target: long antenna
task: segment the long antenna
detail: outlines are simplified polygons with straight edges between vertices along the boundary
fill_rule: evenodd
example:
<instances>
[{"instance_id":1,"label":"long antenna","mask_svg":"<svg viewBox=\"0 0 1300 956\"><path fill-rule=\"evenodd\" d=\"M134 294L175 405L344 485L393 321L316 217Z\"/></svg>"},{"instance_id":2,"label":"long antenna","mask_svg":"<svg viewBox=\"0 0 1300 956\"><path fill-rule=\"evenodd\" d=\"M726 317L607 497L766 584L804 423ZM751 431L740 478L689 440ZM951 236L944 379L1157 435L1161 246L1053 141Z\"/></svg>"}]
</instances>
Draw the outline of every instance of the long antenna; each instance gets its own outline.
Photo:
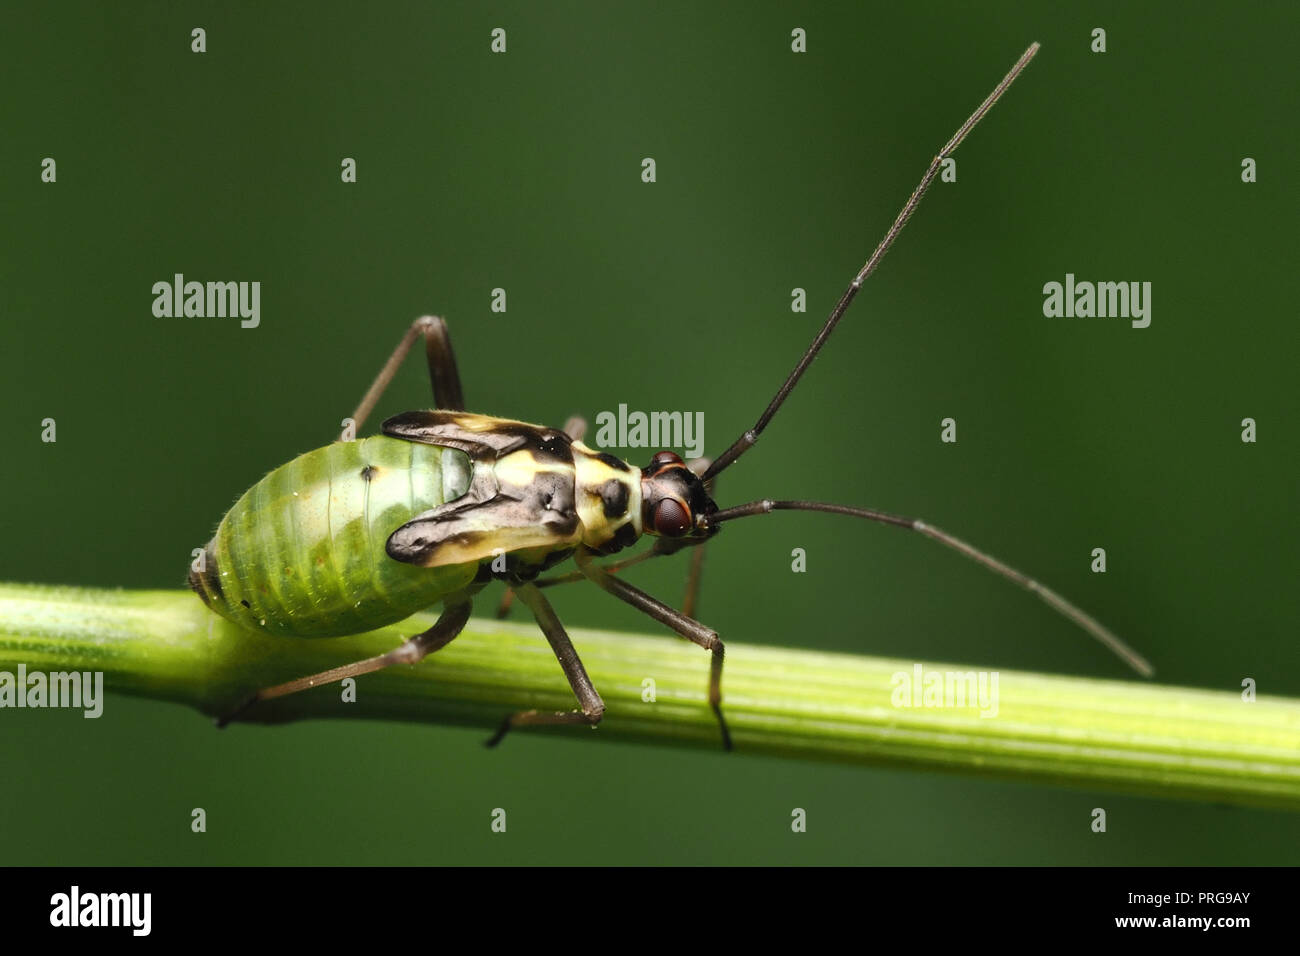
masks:
<instances>
[{"instance_id":1,"label":"long antenna","mask_svg":"<svg viewBox=\"0 0 1300 956\"><path fill-rule=\"evenodd\" d=\"M865 281L876 269L915 211L946 158L951 155L974 127L992 107L1023 70L1041 47L1034 41L1002 80L934 158L927 171L885 236L837 302L822 328L753 427L744 433L718 457L701 477L706 482L728 467L753 445L789 395L827 340Z\"/></svg>"},{"instance_id":2,"label":"long antenna","mask_svg":"<svg viewBox=\"0 0 1300 956\"><path fill-rule=\"evenodd\" d=\"M814 501L778 501L764 499L718 511L703 518L705 525L711 527L726 521L781 510L819 511L862 518L915 531L956 551L1039 597L1056 611L1073 622L1111 650L1145 678L1153 676L1154 670L1151 664L1101 623L1061 596L1019 571L942 530L917 519L908 518L874 510Z\"/></svg>"}]
</instances>

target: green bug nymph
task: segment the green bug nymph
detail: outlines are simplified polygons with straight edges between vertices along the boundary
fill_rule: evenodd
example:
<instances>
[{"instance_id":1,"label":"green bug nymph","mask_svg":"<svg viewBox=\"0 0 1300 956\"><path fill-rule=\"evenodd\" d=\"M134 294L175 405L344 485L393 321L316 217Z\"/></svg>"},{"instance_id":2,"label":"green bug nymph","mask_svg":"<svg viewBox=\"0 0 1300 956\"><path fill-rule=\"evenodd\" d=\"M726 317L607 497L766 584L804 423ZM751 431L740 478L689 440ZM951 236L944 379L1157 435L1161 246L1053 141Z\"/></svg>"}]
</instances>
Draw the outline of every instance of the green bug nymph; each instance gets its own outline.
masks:
<instances>
[{"instance_id":1,"label":"green bug nymph","mask_svg":"<svg viewBox=\"0 0 1300 956\"><path fill-rule=\"evenodd\" d=\"M400 663L414 663L453 640L468 620L473 596L496 579L526 604L544 632L578 700L578 711L508 714L488 744L496 744L511 727L534 724L597 724L605 707L542 588L575 580L588 579L711 653L707 695L726 748L732 743L720 704L724 648L716 633L693 618L702 551L696 550L683 610L676 610L621 579L616 572L646 559L704 544L729 520L783 510L823 511L906 528L936 540L1030 591L1116 652L1141 674L1153 673L1149 664L1100 623L1037 582L928 523L868 509L819 502L764 499L720 510L710 498L716 477L754 445L903 228L946 160L1039 50L1034 43L939 153L880 244L841 296L822 328L757 421L714 460L684 461L672 452L658 452L643 469L583 444L586 422L574 418L561 430L467 412L446 323L438 317L419 318L408 330L352 416L356 429L364 422L416 340L424 338L436 410L406 412L384 421L379 436L343 441L306 453L268 474L241 497L221 522L189 584L213 611L243 627L286 637L325 638L373 630L440 603L444 610L435 625L386 654L256 692L222 724L253 704ZM655 536L654 546L628 559L601 562L647 535ZM547 577L543 572L572 557L578 567L575 573Z\"/></svg>"}]
</instances>

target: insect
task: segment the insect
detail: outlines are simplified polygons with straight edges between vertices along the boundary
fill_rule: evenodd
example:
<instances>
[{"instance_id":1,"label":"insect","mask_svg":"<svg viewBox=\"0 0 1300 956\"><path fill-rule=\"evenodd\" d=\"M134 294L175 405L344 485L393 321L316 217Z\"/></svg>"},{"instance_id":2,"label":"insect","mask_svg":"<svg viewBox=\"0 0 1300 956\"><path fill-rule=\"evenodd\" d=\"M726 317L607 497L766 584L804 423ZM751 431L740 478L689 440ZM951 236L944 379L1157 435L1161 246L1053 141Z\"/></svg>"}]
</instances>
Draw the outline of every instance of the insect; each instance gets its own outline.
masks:
<instances>
[{"instance_id":1,"label":"insect","mask_svg":"<svg viewBox=\"0 0 1300 956\"><path fill-rule=\"evenodd\" d=\"M762 499L720 510L712 498L715 478L752 448L823 346L855 297L912 216L940 168L1038 52L1033 43L937 155L900 213L757 421L715 459L689 462L662 450L643 469L583 444L585 422L573 418L562 430L466 412L446 321L421 317L408 330L351 416L357 428L369 415L417 339L423 338L436 410L410 411L383 421L380 435L351 441L351 434L275 469L245 493L225 516L203 553L201 570L190 570L190 585L213 611L244 627L290 638L332 637L373 630L440 603L443 611L433 626L385 654L258 691L221 724L252 704L401 663L412 664L452 642L470 616L473 597L493 580L503 580L529 609L549 642L576 698L578 709L561 712L526 711L507 715L488 745L495 745L513 727L544 724L597 724L605 707L543 588L584 577L704 649L711 655L707 696L726 748L732 743L721 705L724 646L716 632L693 618L703 545L732 520L784 510L829 512L909 529L945 545L1038 596L1148 677L1149 663L1088 614L1017 570L926 522L870 509L814 501ZM679 611L628 583L616 573L640 561L695 547L684 609ZM654 545L629 559L602 562L645 536L655 537ZM543 573L571 557L578 567L575 573L546 577Z\"/></svg>"}]
</instances>

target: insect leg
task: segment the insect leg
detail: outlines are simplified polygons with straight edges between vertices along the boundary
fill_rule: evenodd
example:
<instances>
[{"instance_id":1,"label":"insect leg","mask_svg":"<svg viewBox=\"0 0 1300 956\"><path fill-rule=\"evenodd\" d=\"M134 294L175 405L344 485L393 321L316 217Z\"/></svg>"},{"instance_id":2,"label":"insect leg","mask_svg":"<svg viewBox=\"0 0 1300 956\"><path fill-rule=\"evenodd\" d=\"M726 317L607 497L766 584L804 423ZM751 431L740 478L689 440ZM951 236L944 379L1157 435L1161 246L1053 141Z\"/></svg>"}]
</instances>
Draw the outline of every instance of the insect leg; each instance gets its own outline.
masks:
<instances>
[{"instance_id":1,"label":"insect leg","mask_svg":"<svg viewBox=\"0 0 1300 956\"><path fill-rule=\"evenodd\" d=\"M732 746L729 730L721 709L721 680L725 649L716 632L688 616L661 602L625 581L615 577L593 560L594 553L584 548L579 548L575 553L575 561L586 576L603 589L675 631L682 636L711 652L711 662L708 695L709 703L717 719L722 736L724 749L730 750Z\"/></svg>"},{"instance_id":2,"label":"insect leg","mask_svg":"<svg viewBox=\"0 0 1300 956\"><path fill-rule=\"evenodd\" d=\"M580 705L581 711L558 712L522 711L507 716L498 730L485 744L489 747L495 747L513 727L532 725L581 724L596 725L600 720L606 706L595 689L564 628L550 604L533 584L525 584L516 589L520 598L528 605L551 646Z\"/></svg>"},{"instance_id":3,"label":"insect leg","mask_svg":"<svg viewBox=\"0 0 1300 956\"><path fill-rule=\"evenodd\" d=\"M608 572L615 573L643 562L670 552L660 550L655 546L630 557L607 563L602 566ZM587 576L581 571L573 571L565 574L535 579L534 583L538 588L543 588L580 581L587 580Z\"/></svg>"},{"instance_id":4,"label":"insect leg","mask_svg":"<svg viewBox=\"0 0 1300 956\"><path fill-rule=\"evenodd\" d=\"M218 719L217 726L222 728L256 703L309 689L317 686L376 671L400 663L413 664L450 643L461 631L470 615L471 603L468 598L452 604L450 598L443 612L433 626L427 630L410 638L388 653L325 671L289 682L261 689L249 697L230 713Z\"/></svg>"},{"instance_id":5,"label":"insect leg","mask_svg":"<svg viewBox=\"0 0 1300 956\"><path fill-rule=\"evenodd\" d=\"M414 321L374 380L351 417L355 429L359 429L391 381L417 338L423 335L426 343L426 356L436 408L451 411L464 411L465 405L458 371L445 319L434 316L424 316Z\"/></svg>"},{"instance_id":6,"label":"insect leg","mask_svg":"<svg viewBox=\"0 0 1300 956\"><path fill-rule=\"evenodd\" d=\"M689 617L695 617L698 601L705 550L703 546L697 546L692 554L687 579L685 595L682 607L682 613Z\"/></svg>"},{"instance_id":7,"label":"insect leg","mask_svg":"<svg viewBox=\"0 0 1300 956\"><path fill-rule=\"evenodd\" d=\"M692 553L682 608L682 613L689 617L695 617L699 596L705 552L702 542ZM703 475L711 465L711 460L707 458L697 458L688 463L688 467L695 475ZM716 476L705 481L704 485L706 493L711 500L716 500Z\"/></svg>"},{"instance_id":8,"label":"insect leg","mask_svg":"<svg viewBox=\"0 0 1300 956\"><path fill-rule=\"evenodd\" d=\"M652 558L674 554L686 547L699 547L705 542L700 539L679 539L657 538L653 546L631 557L610 562L601 566L610 573L616 573ZM563 574L537 578L531 583L540 589L589 579L582 571L574 571ZM507 598L512 592L508 590L497 610L497 617L502 619L506 617L512 604ZM694 559L692 571L696 576L696 585L698 589L698 572L694 570L699 561ZM688 600L690 584L688 580Z\"/></svg>"},{"instance_id":9,"label":"insect leg","mask_svg":"<svg viewBox=\"0 0 1300 956\"><path fill-rule=\"evenodd\" d=\"M537 587L544 588L587 579L579 570L565 574L535 579L532 583ZM632 558L612 563L607 566L612 572L656 556L657 552L652 549L648 549ZM507 588L498 607L496 615L498 619L506 618L513 603L514 589Z\"/></svg>"},{"instance_id":10,"label":"insect leg","mask_svg":"<svg viewBox=\"0 0 1300 956\"><path fill-rule=\"evenodd\" d=\"M565 423L563 430L572 441L580 441L585 435L588 427L588 423L586 419L580 416L571 416Z\"/></svg>"},{"instance_id":11,"label":"insect leg","mask_svg":"<svg viewBox=\"0 0 1300 956\"><path fill-rule=\"evenodd\" d=\"M504 619L508 617L510 609L513 605L515 592L513 588L507 587L503 593L496 611L496 617L499 619Z\"/></svg>"},{"instance_id":12,"label":"insect leg","mask_svg":"<svg viewBox=\"0 0 1300 956\"><path fill-rule=\"evenodd\" d=\"M565 423L563 430L572 441L580 441L585 434L588 426L587 420L580 416L571 416ZM502 595L496 614L498 619L503 619L507 617L514 601L514 590L508 586ZM580 575L574 579L582 579ZM561 583L558 579L555 583Z\"/></svg>"}]
</instances>

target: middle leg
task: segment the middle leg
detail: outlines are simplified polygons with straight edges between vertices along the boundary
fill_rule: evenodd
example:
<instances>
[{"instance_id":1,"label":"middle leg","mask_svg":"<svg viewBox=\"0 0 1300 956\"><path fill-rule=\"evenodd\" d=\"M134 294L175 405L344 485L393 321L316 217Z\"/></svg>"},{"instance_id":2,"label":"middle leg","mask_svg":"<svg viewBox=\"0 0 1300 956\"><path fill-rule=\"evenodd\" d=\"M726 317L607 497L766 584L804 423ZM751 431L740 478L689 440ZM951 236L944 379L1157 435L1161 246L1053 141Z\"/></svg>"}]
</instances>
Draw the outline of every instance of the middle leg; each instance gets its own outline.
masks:
<instances>
[{"instance_id":1,"label":"middle leg","mask_svg":"<svg viewBox=\"0 0 1300 956\"><path fill-rule=\"evenodd\" d=\"M584 724L595 726L601 719L606 706L592 683L566 632L550 604L533 584L523 584L515 591L533 613L555 654L579 704L581 710L565 712L521 711L507 716L498 730L485 744L489 747L495 747L513 727L532 725Z\"/></svg>"}]
</instances>

